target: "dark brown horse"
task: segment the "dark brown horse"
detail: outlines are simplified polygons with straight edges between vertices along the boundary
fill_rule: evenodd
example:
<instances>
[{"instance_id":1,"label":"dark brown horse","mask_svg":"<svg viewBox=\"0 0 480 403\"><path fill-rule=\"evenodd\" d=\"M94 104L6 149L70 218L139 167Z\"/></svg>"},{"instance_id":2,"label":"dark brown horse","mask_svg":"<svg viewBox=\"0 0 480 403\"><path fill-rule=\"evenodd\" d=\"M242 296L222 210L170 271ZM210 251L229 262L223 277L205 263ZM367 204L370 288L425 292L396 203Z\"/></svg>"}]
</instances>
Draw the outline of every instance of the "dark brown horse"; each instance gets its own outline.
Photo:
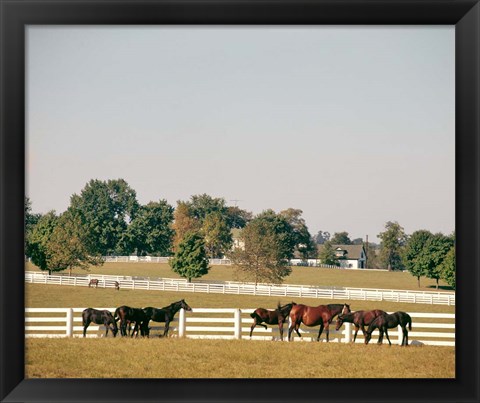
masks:
<instances>
[{"instance_id":1,"label":"dark brown horse","mask_svg":"<svg viewBox=\"0 0 480 403\"><path fill-rule=\"evenodd\" d=\"M175 314L182 308L188 311L192 310L190 306L183 299L173 303L168 306L159 309L159 308L150 307L142 308L147 318L145 325L145 331L148 338L149 333L148 324L150 320L157 322L165 322L165 328L163 336L164 337L168 336L169 326L170 322L174 319Z\"/></svg>"},{"instance_id":2,"label":"dark brown horse","mask_svg":"<svg viewBox=\"0 0 480 403\"><path fill-rule=\"evenodd\" d=\"M95 288L97 288L99 283L99 280L97 279L91 279L89 282L88 287L95 286Z\"/></svg>"},{"instance_id":3,"label":"dark brown horse","mask_svg":"<svg viewBox=\"0 0 480 403\"><path fill-rule=\"evenodd\" d=\"M338 331L344 322L350 323L354 323L355 330L353 342L355 342L360 327L365 338L366 333L365 326L369 326L374 319L380 315L386 314L386 312L382 310L375 310L367 311L362 310L339 315L336 322L336 331Z\"/></svg>"},{"instance_id":4,"label":"dark brown horse","mask_svg":"<svg viewBox=\"0 0 480 403\"><path fill-rule=\"evenodd\" d=\"M403 334L401 345L408 346L408 335L407 324L410 331L412 327L412 321L410 315L401 311L399 311L392 314L387 314L378 316L369 326L366 332L365 340L365 344L368 344L371 338L371 335L374 330L378 328L380 333L379 339L377 344L382 344L383 340L383 334L385 333L390 346L391 344L389 337L387 329L396 327L401 326Z\"/></svg>"},{"instance_id":5,"label":"dark brown horse","mask_svg":"<svg viewBox=\"0 0 480 403\"><path fill-rule=\"evenodd\" d=\"M101 325L102 324L106 327L106 331L105 338L108 334L108 331L111 330L114 337L115 337L118 331L117 324L111 312L107 310L98 310L91 308L86 308L82 313L82 318L84 330L83 331L83 337L85 337L88 326L93 322L93 323ZM112 326L110 329L110 324Z\"/></svg>"},{"instance_id":6,"label":"dark brown horse","mask_svg":"<svg viewBox=\"0 0 480 403\"><path fill-rule=\"evenodd\" d=\"M128 306L121 306L116 309L114 317L115 321L120 320L120 331L122 336L127 336L127 324L129 328L131 323L135 323L135 329L138 336L138 328L140 328L141 334L143 336L147 333L146 329L148 324L148 320L147 316L144 311L140 308L132 308ZM132 338L135 333L135 330L132 334Z\"/></svg>"},{"instance_id":7,"label":"dark brown horse","mask_svg":"<svg viewBox=\"0 0 480 403\"><path fill-rule=\"evenodd\" d=\"M295 330L298 336L301 337L299 330L300 323L302 323L310 327L320 325L319 333L317 339L318 342L324 327L326 334L326 341L329 342L329 325L335 316L341 313L343 314L351 312L350 308L348 304L336 304L320 305L316 307L312 307L301 304L298 304L292 307L289 318L290 319L290 323L288 335L288 339L290 342L292 330Z\"/></svg>"},{"instance_id":8,"label":"dark brown horse","mask_svg":"<svg viewBox=\"0 0 480 403\"><path fill-rule=\"evenodd\" d=\"M252 313L250 315L254 320L253 325L252 323L250 334L251 339L254 328L258 325L262 326L267 330L267 326L264 323L271 325L277 325L278 323L280 334L281 339L283 342L283 325L285 321L288 317L292 307L297 304L293 302L282 306L278 302L277 309L273 310L269 310L262 308L258 308Z\"/></svg>"},{"instance_id":9,"label":"dark brown horse","mask_svg":"<svg viewBox=\"0 0 480 403\"><path fill-rule=\"evenodd\" d=\"M119 282L117 281L114 282L114 287L117 291L120 290Z\"/></svg>"}]
</instances>

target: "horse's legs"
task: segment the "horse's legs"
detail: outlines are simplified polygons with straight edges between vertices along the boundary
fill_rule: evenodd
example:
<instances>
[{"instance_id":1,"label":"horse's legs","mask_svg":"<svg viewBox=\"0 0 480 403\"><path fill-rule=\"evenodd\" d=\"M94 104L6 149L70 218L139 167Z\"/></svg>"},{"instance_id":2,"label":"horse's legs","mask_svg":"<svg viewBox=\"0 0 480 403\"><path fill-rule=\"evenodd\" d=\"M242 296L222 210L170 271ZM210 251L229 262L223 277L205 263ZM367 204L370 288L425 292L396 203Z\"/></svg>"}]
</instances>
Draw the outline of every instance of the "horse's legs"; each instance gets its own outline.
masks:
<instances>
[{"instance_id":1,"label":"horse's legs","mask_svg":"<svg viewBox=\"0 0 480 403\"><path fill-rule=\"evenodd\" d=\"M323 321L320 325L319 331L317 339L318 342L320 339L321 334L323 330L324 326Z\"/></svg>"},{"instance_id":2,"label":"horse's legs","mask_svg":"<svg viewBox=\"0 0 480 403\"><path fill-rule=\"evenodd\" d=\"M385 334L389 343L390 346L391 344L389 337L387 328L385 328Z\"/></svg>"},{"instance_id":3,"label":"horse's legs","mask_svg":"<svg viewBox=\"0 0 480 403\"><path fill-rule=\"evenodd\" d=\"M121 334L123 337L127 336L127 321L124 319L122 319L120 324ZM130 326L129 328L129 336L130 334Z\"/></svg>"},{"instance_id":4,"label":"horse's legs","mask_svg":"<svg viewBox=\"0 0 480 403\"><path fill-rule=\"evenodd\" d=\"M330 324L328 321L325 327L326 341L329 342L329 324Z\"/></svg>"},{"instance_id":5,"label":"horse's legs","mask_svg":"<svg viewBox=\"0 0 480 403\"><path fill-rule=\"evenodd\" d=\"M169 329L169 322L171 322L167 319L165 322L165 328L164 332L163 337L167 337Z\"/></svg>"},{"instance_id":6,"label":"horse's legs","mask_svg":"<svg viewBox=\"0 0 480 403\"><path fill-rule=\"evenodd\" d=\"M353 343L355 343L358 332L360 328L359 326L354 324L355 330L353 341ZM362 325L362 331L365 338L365 331Z\"/></svg>"},{"instance_id":7,"label":"horse's legs","mask_svg":"<svg viewBox=\"0 0 480 403\"><path fill-rule=\"evenodd\" d=\"M283 323L281 320L278 324L279 326L279 330L281 341L283 341Z\"/></svg>"},{"instance_id":8,"label":"horse's legs","mask_svg":"<svg viewBox=\"0 0 480 403\"><path fill-rule=\"evenodd\" d=\"M86 331L90 323L90 321L88 321L84 322L83 338L84 337L86 337Z\"/></svg>"},{"instance_id":9,"label":"horse's legs","mask_svg":"<svg viewBox=\"0 0 480 403\"><path fill-rule=\"evenodd\" d=\"M254 320L254 321L252 325L251 326L250 336L249 336L251 339L253 331L257 324L257 321L255 317Z\"/></svg>"},{"instance_id":10,"label":"horse's legs","mask_svg":"<svg viewBox=\"0 0 480 403\"><path fill-rule=\"evenodd\" d=\"M377 344L382 344L383 342L383 340L384 332L382 328L379 328L379 338L377 342Z\"/></svg>"},{"instance_id":11,"label":"horse's legs","mask_svg":"<svg viewBox=\"0 0 480 403\"><path fill-rule=\"evenodd\" d=\"M295 324L295 330L298 336L301 337L302 337L301 332L300 334L299 329L300 323L296 323L298 324Z\"/></svg>"},{"instance_id":12,"label":"horse's legs","mask_svg":"<svg viewBox=\"0 0 480 403\"><path fill-rule=\"evenodd\" d=\"M404 346L402 345L408 346L408 331L406 327L407 326L402 326L402 331L403 335L402 340L402 344L400 345Z\"/></svg>"}]
</instances>

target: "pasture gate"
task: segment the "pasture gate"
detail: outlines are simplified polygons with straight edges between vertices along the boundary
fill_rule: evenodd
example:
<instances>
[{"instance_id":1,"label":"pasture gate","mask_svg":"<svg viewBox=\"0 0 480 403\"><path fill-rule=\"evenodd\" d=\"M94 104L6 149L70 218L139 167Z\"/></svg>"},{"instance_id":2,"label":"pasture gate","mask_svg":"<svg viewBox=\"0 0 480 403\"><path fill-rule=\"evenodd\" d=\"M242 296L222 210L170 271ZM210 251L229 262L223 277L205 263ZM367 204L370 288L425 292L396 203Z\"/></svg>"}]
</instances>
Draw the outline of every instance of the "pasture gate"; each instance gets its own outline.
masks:
<instances>
[{"instance_id":1,"label":"pasture gate","mask_svg":"<svg viewBox=\"0 0 480 403\"><path fill-rule=\"evenodd\" d=\"M201 339L249 339L250 327L253 321L249 314L253 312L255 308L249 309L227 308L216 309L208 308L193 308L191 312L186 312L181 309L170 326L171 336ZM25 308L25 334L27 338L36 337L47 338L82 337L83 328L81 314L85 308ZM412 319L412 331L408 331L410 344L419 344L443 346L455 346L455 315L444 313L432 313L408 312ZM353 340L353 326L349 323L345 323L339 331L335 332L335 320L330 326L330 341L347 343ZM279 340L278 326L269 326L267 330L258 325L253 332L252 340ZM301 325L302 339L292 333L294 341L313 341L317 338L319 326L311 328ZM92 324L87 329L87 337L104 337L106 328ZM401 328L388 330L392 344L397 340L401 345L402 335ZM155 337L163 332L163 327L161 323L150 322L151 330L151 337ZM378 338L378 329L373 333L371 343L375 343ZM359 331L356 342L364 343L363 334ZM284 324L284 341L288 336L288 324ZM323 331L320 341L325 341L325 334ZM115 308L96 308L107 309L114 313ZM384 343L388 343L385 337Z\"/></svg>"}]
</instances>

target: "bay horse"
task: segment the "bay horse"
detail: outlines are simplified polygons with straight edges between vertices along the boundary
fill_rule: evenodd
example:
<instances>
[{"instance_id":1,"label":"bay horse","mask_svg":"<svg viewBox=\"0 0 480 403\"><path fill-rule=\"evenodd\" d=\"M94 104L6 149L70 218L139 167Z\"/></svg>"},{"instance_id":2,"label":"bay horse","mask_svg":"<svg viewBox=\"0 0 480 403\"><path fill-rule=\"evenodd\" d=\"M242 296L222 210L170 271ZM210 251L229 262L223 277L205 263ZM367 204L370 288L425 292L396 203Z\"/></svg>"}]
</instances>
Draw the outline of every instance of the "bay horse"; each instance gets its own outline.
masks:
<instances>
[{"instance_id":1,"label":"bay horse","mask_svg":"<svg viewBox=\"0 0 480 403\"><path fill-rule=\"evenodd\" d=\"M91 279L89 282L88 287L95 286L95 288L97 288L99 283L99 280L97 279Z\"/></svg>"},{"instance_id":2,"label":"bay horse","mask_svg":"<svg viewBox=\"0 0 480 403\"><path fill-rule=\"evenodd\" d=\"M408 346L408 335L407 324L410 331L412 327L412 320L410 316L406 313L401 311L397 311L392 314L387 314L378 316L369 326L366 333L365 340L365 344L368 344L371 338L371 335L374 330L378 328L380 333L379 339L377 344L382 344L383 340L383 334L385 333L390 346L391 344L389 337L387 329L396 327L401 326L403 335L401 345Z\"/></svg>"},{"instance_id":3,"label":"bay horse","mask_svg":"<svg viewBox=\"0 0 480 403\"><path fill-rule=\"evenodd\" d=\"M83 330L83 337L86 337L86 332L88 327L92 322L99 325L103 324L106 328L106 332L105 337L107 337L109 329L111 330L114 338L118 332L117 324L111 312L107 310L98 310L91 308L87 308L82 312ZM112 328L109 326L112 325Z\"/></svg>"},{"instance_id":4,"label":"bay horse","mask_svg":"<svg viewBox=\"0 0 480 403\"><path fill-rule=\"evenodd\" d=\"M368 311L360 310L358 311L338 315L336 323L336 331L338 331L344 322L350 323L354 323L355 330L353 342L355 342L360 327L365 338L366 333L365 326L369 326L372 321L377 317L381 315L388 314L382 310L374 310Z\"/></svg>"},{"instance_id":5,"label":"bay horse","mask_svg":"<svg viewBox=\"0 0 480 403\"><path fill-rule=\"evenodd\" d=\"M145 331L148 338L149 332L148 324L150 320L157 322L165 322L165 327L163 337L167 337L169 329L170 322L174 319L175 314L182 308L187 311L192 311L192 309L183 299L173 303L165 307L161 308L147 307L143 308L144 313L147 318L145 324Z\"/></svg>"},{"instance_id":6,"label":"bay horse","mask_svg":"<svg viewBox=\"0 0 480 403\"><path fill-rule=\"evenodd\" d=\"M286 319L287 319L292 308L297 303L292 302L283 306L281 306L278 302L277 309L273 310L269 310L262 308L258 308L252 313L250 315L254 320L250 332L250 337L251 339L254 328L258 325L262 326L267 330L267 326L264 323L271 325L275 325L278 324L280 333L281 340L283 341L283 325Z\"/></svg>"},{"instance_id":7,"label":"bay horse","mask_svg":"<svg viewBox=\"0 0 480 403\"><path fill-rule=\"evenodd\" d=\"M143 337L146 333L145 329L148 323L148 318L144 311L140 308L132 308L126 305L119 307L115 310L114 320L116 321L120 320L120 331L122 336L127 336L127 324L129 327L130 323L135 322L135 328L137 331L132 333L131 338L136 332L138 336L138 328L140 328L141 334Z\"/></svg>"},{"instance_id":8,"label":"bay horse","mask_svg":"<svg viewBox=\"0 0 480 403\"><path fill-rule=\"evenodd\" d=\"M291 333L295 330L298 336L302 337L299 331L300 324L302 323L310 327L320 325L317 341L319 341L322 332L325 327L326 341L329 342L329 326L335 316L341 313L343 314L351 312L349 304L343 303L345 304L336 304L320 305L316 307L312 307L301 304L298 304L292 307L289 318L290 323L289 327L288 338L289 342L291 339Z\"/></svg>"}]
</instances>

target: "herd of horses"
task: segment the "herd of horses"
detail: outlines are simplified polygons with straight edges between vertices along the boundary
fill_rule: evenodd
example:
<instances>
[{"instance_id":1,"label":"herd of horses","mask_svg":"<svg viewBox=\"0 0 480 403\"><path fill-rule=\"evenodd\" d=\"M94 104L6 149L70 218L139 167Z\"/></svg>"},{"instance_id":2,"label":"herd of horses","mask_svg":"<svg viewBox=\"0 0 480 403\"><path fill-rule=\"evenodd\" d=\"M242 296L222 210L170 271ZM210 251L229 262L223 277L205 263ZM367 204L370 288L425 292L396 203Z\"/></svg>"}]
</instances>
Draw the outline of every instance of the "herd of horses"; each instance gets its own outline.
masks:
<instances>
[{"instance_id":1,"label":"herd of horses","mask_svg":"<svg viewBox=\"0 0 480 403\"><path fill-rule=\"evenodd\" d=\"M257 308L250 316L254 319L250 331L250 339L256 326L278 325L281 339L283 342L283 327L285 322L289 322L288 335L288 341L292 340L292 332L295 331L299 337L302 337L299 329L301 324L310 327L319 326L318 342L324 329L326 341L329 342L329 327L336 316L336 331L345 323L353 323L355 330L353 341L354 343L360 328L364 336L365 344L369 343L373 332L378 328L380 335L377 343L382 345L384 334L391 346L388 330L400 326L403 334L401 346L408 346L408 332L412 327L412 319L406 312L398 311L391 314L377 309L368 311L362 310L352 312L348 304L335 304L321 305L314 307L292 302L282 306L278 304L276 309ZM149 338L150 329L148 326L150 321L165 323L163 338L168 336L169 326L175 315L182 308L186 311L192 311L191 307L183 299L162 308L147 307L143 308L133 308L125 305L117 308L114 314L107 310L85 309L82 314L83 322L83 336L85 337L88 326L92 323L106 326L106 337L110 329L115 338L119 328L122 337L127 336L127 332L132 337L140 335ZM133 333L130 329L134 324ZM116 325L119 320L121 325Z\"/></svg>"}]
</instances>

